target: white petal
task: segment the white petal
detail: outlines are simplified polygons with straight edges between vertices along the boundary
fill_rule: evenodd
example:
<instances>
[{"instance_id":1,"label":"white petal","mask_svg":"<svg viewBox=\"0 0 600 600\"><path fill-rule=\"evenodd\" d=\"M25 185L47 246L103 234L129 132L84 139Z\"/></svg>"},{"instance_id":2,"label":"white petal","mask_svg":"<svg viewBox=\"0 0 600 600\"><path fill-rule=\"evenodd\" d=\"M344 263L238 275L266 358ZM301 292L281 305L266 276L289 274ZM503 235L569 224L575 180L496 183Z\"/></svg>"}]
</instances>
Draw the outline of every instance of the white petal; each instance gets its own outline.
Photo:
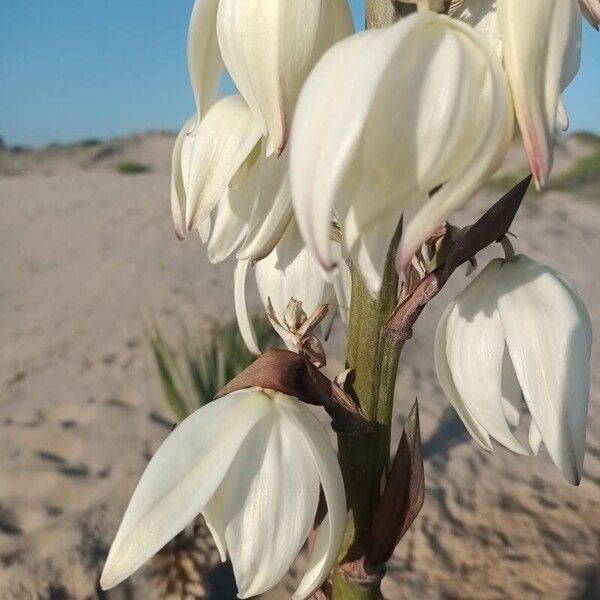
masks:
<instances>
[{"instance_id":1,"label":"white petal","mask_svg":"<svg viewBox=\"0 0 600 600\"><path fill-rule=\"evenodd\" d=\"M243 340L250 352L257 356L261 354L256 337L255 331L248 313L246 297L246 280L249 261L245 260L243 261L238 261L235 268L234 277L234 297L235 311L238 324Z\"/></svg>"},{"instance_id":2,"label":"white petal","mask_svg":"<svg viewBox=\"0 0 600 600\"><path fill-rule=\"evenodd\" d=\"M490 45L499 56L501 55L501 47L500 36L496 11L495 0L464 0L454 5L456 6L449 11L450 16L466 23L472 27L487 40Z\"/></svg>"},{"instance_id":3,"label":"white petal","mask_svg":"<svg viewBox=\"0 0 600 600\"><path fill-rule=\"evenodd\" d=\"M263 593L275 585L286 573L302 547L313 524L319 498L319 478L311 450L307 442L294 425L276 408L278 400L271 400L274 407L267 418L263 419L249 434L241 447L216 495L219 502L227 547L233 566L240 598L246 598Z\"/></svg>"},{"instance_id":4,"label":"white petal","mask_svg":"<svg viewBox=\"0 0 600 600\"><path fill-rule=\"evenodd\" d=\"M450 314L454 309L456 303L452 302L445 310L441 317L436 331L434 351L435 366L438 379L441 387L446 397L455 409L472 438L477 442L480 447L488 452L492 453L493 450L489 436L486 430L481 426L468 407L463 401L459 394L453 381L448 362L446 351L447 343L446 334L448 318Z\"/></svg>"},{"instance_id":5,"label":"white petal","mask_svg":"<svg viewBox=\"0 0 600 600\"><path fill-rule=\"evenodd\" d=\"M261 0L220 0L217 19L217 33L226 66L235 84L248 103L253 113L263 123L263 133L268 134L267 155L281 153L286 144L291 117L298 93L304 79L323 51L341 35L340 29L345 25L350 28L345 34L352 33L351 21L346 18L337 20L336 27L331 28L332 10L339 14L342 1L318 0L279 0L275 2L265 2Z\"/></svg>"},{"instance_id":6,"label":"white petal","mask_svg":"<svg viewBox=\"0 0 600 600\"><path fill-rule=\"evenodd\" d=\"M269 254L280 240L292 217L291 193L288 168L289 164L287 152L278 157L262 157L259 167L260 171L257 197L251 213L247 237L237 256L238 259L245 259L260 260Z\"/></svg>"},{"instance_id":7,"label":"white petal","mask_svg":"<svg viewBox=\"0 0 600 600\"><path fill-rule=\"evenodd\" d=\"M223 479L246 435L268 412L271 403L265 395L250 389L214 401L190 415L169 435L154 455L143 474L131 499L109 553L101 579L103 590L113 587L130 575L186 526L209 500Z\"/></svg>"},{"instance_id":8,"label":"white petal","mask_svg":"<svg viewBox=\"0 0 600 600\"><path fill-rule=\"evenodd\" d=\"M583 15L594 29L598 30L600 23L600 0L579 0L580 7Z\"/></svg>"},{"instance_id":9,"label":"white petal","mask_svg":"<svg viewBox=\"0 0 600 600\"><path fill-rule=\"evenodd\" d=\"M569 117L563 100L560 96L557 107L557 111L556 122L557 126L560 131L567 131L569 127Z\"/></svg>"},{"instance_id":10,"label":"white petal","mask_svg":"<svg viewBox=\"0 0 600 600\"><path fill-rule=\"evenodd\" d=\"M290 145L292 194L295 210L303 236L325 269L333 268L328 226L335 208L344 236L361 234L377 221L398 222L400 214L411 203L419 201L440 184L448 182L426 206L426 212L417 215L415 224L407 228L403 244L407 252L477 190L497 167L509 144L512 131L512 110L499 59L470 27L450 18L429 13L416 13L389 27L361 33L341 41L328 51L309 76L300 96L296 111ZM345 238L349 249L355 245L351 239Z\"/></svg>"},{"instance_id":11,"label":"white petal","mask_svg":"<svg viewBox=\"0 0 600 600\"><path fill-rule=\"evenodd\" d=\"M202 510L203 516L215 543L222 563L227 561L227 545L225 537L222 510L222 501L216 491L211 499Z\"/></svg>"},{"instance_id":12,"label":"white petal","mask_svg":"<svg viewBox=\"0 0 600 600\"><path fill-rule=\"evenodd\" d=\"M304 600L310 597L326 579L334 564L342 539L346 517L346 503L343 480L335 452L324 429L307 407L279 393L276 398L281 405L285 405L285 413L300 431L312 451L314 463L317 468L328 510L328 514L318 529L315 544L307 570L294 594L294 600Z\"/></svg>"},{"instance_id":13,"label":"white petal","mask_svg":"<svg viewBox=\"0 0 600 600\"><path fill-rule=\"evenodd\" d=\"M191 160L186 216L186 225L190 230L207 218L225 191L231 180L260 139L261 133L256 121L241 96L233 95L221 99L211 108L194 132L195 136Z\"/></svg>"},{"instance_id":14,"label":"white petal","mask_svg":"<svg viewBox=\"0 0 600 600\"><path fill-rule=\"evenodd\" d=\"M492 46L481 44L477 33L467 26L462 26L460 31L468 40L457 57L458 61L454 66L458 69L456 87L440 77L438 94L449 94L445 87L452 90L454 105L451 110L450 126L442 136L443 146L440 153L434 160L439 168L444 168L445 160L452 170L444 176L440 174L434 185L429 184L429 191L443 182L443 187L424 204L406 225L401 242L399 261L400 270L405 271L413 255L442 222L446 220L478 191L498 168L510 145L513 132L513 111L504 73ZM452 166L452 155L448 151L461 154L462 161ZM465 90L470 90L467 99L463 95ZM443 63L438 67L444 69Z\"/></svg>"},{"instance_id":15,"label":"white petal","mask_svg":"<svg viewBox=\"0 0 600 600\"><path fill-rule=\"evenodd\" d=\"M192 166L193 150L195 142L195 134L196 128L185 136L181 150L181 166L183 181L183 185L185 192L185 207L187 207L187 199L190 189L190 174L192 171ZM211 219L209 215L202 222L195 226L195 229L198 233L202 243L207 243L211 228ZM184 211L184 204L180 208Z\"/></svg>"},{"instance_id":16,"label":"white petal","mask_svg":"<svg viewBox=\"0 0 600 600\"><path fill-rule=\"evenodd\" d=\"M588 357L591 356L592 338L593 329L590 315L586 306L575 288L564 276L564 275L551 267L544 265L545 269L559 280L563 285L565 289L570 295L577 309L579 318L581 322L586 335L588 351Z\"/></svg>"},{"instance_id":17,"label":"white petal","mask_svg":"<svg viewBox=\"0 0 600 600\"><path fill-rule=\"evenodd\" d=\"M183 220L183 213L186 202L186 181L188 172L186 164L184 169L184 154L190 154L184 149L189 146L192 139L188 134L190 129L196 121L196 115L194 115L184 124L175 141L172 157L171 172L171 212L173 224L177 238L180 240L184 239L185 231L185 226Z\"/></svg>"},{"instance_id":18,"label":"white petal","mask_svg":"<svg viewBox=\"0 0 600 600\"><path fill-rule=\"evenodd\" d=\"M568 481L575 484L580 481L585 448L585 426L589 395L590 370L589 365L590 332L588 319L582 319L580 308L572 297L572 293L552 271L520 254L516 261L506 263L498 277L499 309L509 352L528 407L552 459Z\"/></svg>"},{"instance_id":19,"label":"white petal","mask_svg":"<svg viewBox=\"0 0 600 600\"><path fill-rule=\"evenodd\" d=\"M223 67L216 34L216 25L217 11L219 0L196 0L191 17L188 32L188 43L187 48L188 70L196 104L198 122L201 120L216 100ZM195 120L190 127L194 126Z\"/></svg>"},{"instance_id":20,"label":"white petal","mask_svg":"<svg viewBox=\"0 0 600 600\"><path fill-rule=\"evenodd\" d=\"M533 419L532 419L530 423L528 442L533 453L536 457L539 452L539 448L541 444L542 440L541 434Z\"/></svg>"},{"instance_id":21,"label":"white petal","mask_svg":"<svg viewBox=\"0 0 600 600\"><path fill-rule=\"evenodd\" d=\"M310 250L306 247L298 230L295 220L292 220L280 242L272 253L264 259L257 262L255 268L256 280L260 298L266 308L269 297L276 314L281 321L285 309L292 298L302 302L304 311L309 315L323 302L332 302L335 298L335 294L332 284L326 281L321 274L320 268Z\"/></svg>"},{"instance_id":22,"label":"white petal","mask_svg":"<svg viewBox=\"0 0 600 600\"><path fill-rule=\"evenodd\" d=\"M219 201L207 249L209 260L214 263L222 261L229 257L243 241L248 231L248 224L257 193L258 168L251 167L243 180L241 187L236 188L232 186L228 187Z\"/></svg>"},{"instance_id":23,"label":"white petal","mask_svg":"<svg viewBox=\"0 0 600 600\"><path fill-rule=\"evenodd\" d=\"M383 275L390 244L398 226L400 214L397 219L393 217L374 224L363 230L355 245L351 249L350 253L356 267L361 275L365 285L372 296L377 297L382 284Z\"/></svg>"},{"instance_id":24,"label":"white petal","mask_svg":"<svg viewBox=\"0 0 600 600\"><path fill-rule=\"evenodd\" d=\"M579 68L581 43L581 15L577 0L496 0L505 67L510 82L516 113L530 165L537 187L545 185L552 166L555 123L560 92L565 89Z\"/></svg>"},{"instance_id":25,"label":"white petal","mask_svg":"<svg viewBox=\"0 0 600 600\"><path fill-rule=\"evenodd\" d=\"M319 55L315 58L318 60L323 52L327 50L329 46L354 33L354 26L351 8L347 0L331 0L322 3L321 27L327 30L321 34L322 47L318 49Z\"/></svg>"},{"instance_id":26,"label":"white petal","mask_svg":"<svg viewBox=\"0 0 600 600\"><path fill-rule=\"evenodd\" d=\"M504 334L496 303L497 298L495 280L502 265L500 258L489 263L486 267L456 299L454 308L448 316L446 336L446 352L449 368L456 388L462 400L485 430L499 442L514 452L522 454L527 453L509 429L504 413L502 401L502 368L505 345Z\"/></svg>"},{"instance_id":27,"label":"white petal","mask_svg":"<svg viewBox=\"0 0 600 600\"><path fill-rule=\"evenodd\" d=\"M524 403L519 383L506 346L504 350L502 369L502 402L503 412L509 424L514 427L518 426L520 422L520 417Z\"/></svg>"}]
</instances>

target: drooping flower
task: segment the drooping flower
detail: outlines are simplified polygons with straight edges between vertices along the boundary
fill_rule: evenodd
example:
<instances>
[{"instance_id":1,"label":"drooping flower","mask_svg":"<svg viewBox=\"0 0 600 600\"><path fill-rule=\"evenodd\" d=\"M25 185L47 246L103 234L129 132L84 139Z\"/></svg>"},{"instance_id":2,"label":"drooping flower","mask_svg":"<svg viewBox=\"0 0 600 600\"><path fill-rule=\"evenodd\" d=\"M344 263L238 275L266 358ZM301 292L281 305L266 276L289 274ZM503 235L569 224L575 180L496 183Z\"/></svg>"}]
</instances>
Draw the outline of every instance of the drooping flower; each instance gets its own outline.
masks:
<instances>
[{"instance_id":1,"label":"drooping flower","mask_svg":"<svg viewBox=\"0 0 600 600\"><path fill-rule=\"evenodd\" d=\"M350 270L342 259L339 245L337 250L340 261L340 267L333 277L326 279L311 251L304 243L295 220L292 218L285 233L273 251L265 258L256 263L254 271L260 299L268 313L273 308L273 316L281 322L285 321L284 314L291 300L299 301L304 312L310 316L322 303L329 304L328 317L321 328L327 333L338 308L344 323L348 320L350 288ZM260 353L248 313L246 295L246 278L250 261L242 260L237 263L234 290L236 313L241 333L249 349L256 354ZM295 349L293 341L283 334L284 340L290 349Z\"/></svg>"},{"instance_id":2,"label":"drooping flower","mask_svg":"<svg viewBox=\"0 0 600 600\"><path fill-rule=\"evenodd\" d=\"M200 119L194 128L195 117L187 123L176 144L173 163L178 189L187 192L172 195L173 216L178 237L182 237L181 214L185 212L186 229L210 229L210 214L218 210L222 199L225 205L219 220L222 227L226 225L227 243L221 247L220 240L223 227L210 234L209 253L212 260L221 260L237 249L239 259L259 260L270 253L287 227L292 215L287 153L285 149L290 121L300 88L308 72L326 49L339 39L354 32L347 0L312 0L300 3L289 0L264 3L257 0L248 0L241 3L228 0L197 0L192 14L188 43L188 63ZM221 55L240 92L209 106L215 73L221 73ZM188 151L190 155L189 170L180 176L181 149ZM227 225L224 216L234 214L234 225ZM244 184L248 177L253 185Z\"/></svg>"},{"instance_id":3,"label":"drooping flower","mask_svg":"<svg viewBox=\"0 0 600 600\"><path fill-rule=\"evenodd\" d=\"M325 270L334 267L329 226L335 212L349 253L372 294L378 293L386 254L402 213L413 203L423 205L404 230L400 261L404 269L417 248L451 213L467 201L496 170L507 149L512 135L513 119L510 96L499 58L472 28L458 21L431 13L416 13L387 28L366 31L345 39L332 47L315 67L302 90L294 118L290 147L292 197L297 218L304 238ZM427 194L442 184L441 189L429 199Z\"/></svg>"},{"instance_id":4,"label":"drooping flower","mask_svg":"<svg viewBox=\"0 0 600 600\"><path fill-rule=\"evenodd\" d=\"M509 426L518 426L523 401L531 416L528 444L535 455L542 440L554 463L570 483L578 484L581 478L585 447L585 431L590 379L591 321L585 305L563 276L523 255L511 260L494 259L446 309L437 328L435 347L436 370L442 388L472 436L484 449L492 451L490 436L514 452L528 454Z\"/></svg>"},{"instance_id":5,"label":"drooping flower","mask_svg":"<svg viewBox=\"0 0 600 600\"><path fill-rule=\"evenodd\" d=\"M512 91L517 118L519 122L525 148L536 184L541 188L545 185L552 166L553 150L557 111L560 94L572 80L579 69L581 46L581 13L576 0L497 0L499 25L502 42L504 62Z\"/></svg>"},{"instance_id":6,"label":"drooping flower","mask_svg":"<svg viewBox=\"0 0 600 600\"><path fill-rule=\"evenodd\" d=\"M260 388L248 388L228 395L204 406L185 419L167 438L150 461L131 499L111 548L101 579L102 589L109 589L126 579L200 513L205 517L223 560L228 554L232 563L240 598L247 598L264 592L277 584L291 566L313 526L322 487L328 511L317 531L316 541L306 572L294 595L297 600L309 598L320 586L333 566L344 529L346 510L343 482L335 452L323 428L309 410L293 397Z\"/></svg>"},{"instance_id":7,"label":"drooping flower","mask_svg":"<svg viewBox=\"0 0 600 600\"><path fill-rule=\"evenodd\" d=\"M571 83L579 68L581 47L581 11L576 0L465 0L457 4L451 12L452 16L469 24L485 37L492 46L502 57L511 87L515 110L521 131L526 152L536 185L540 188L545 185L552 167L554 141L556 129L565 130L568 125L568 119L559 94Z\"/></svg>"},{"instance_id":8,"label":"drooping flower","mask_svg":"<svg viewBox=\"0 0 600 600\"><path fill-rule=\"evenodd\" d=\"M217 18L217 31L219 43L225 64L234 82L255 116L262 125L263 133L267 136L266 155L281 154L286 143L292 114L300 88L309 71L327 48L343 37L353 32L352 19L347 0L279 0L275 2L264 2L260 0L220 0Z\"/></svg>"}]
</instances>

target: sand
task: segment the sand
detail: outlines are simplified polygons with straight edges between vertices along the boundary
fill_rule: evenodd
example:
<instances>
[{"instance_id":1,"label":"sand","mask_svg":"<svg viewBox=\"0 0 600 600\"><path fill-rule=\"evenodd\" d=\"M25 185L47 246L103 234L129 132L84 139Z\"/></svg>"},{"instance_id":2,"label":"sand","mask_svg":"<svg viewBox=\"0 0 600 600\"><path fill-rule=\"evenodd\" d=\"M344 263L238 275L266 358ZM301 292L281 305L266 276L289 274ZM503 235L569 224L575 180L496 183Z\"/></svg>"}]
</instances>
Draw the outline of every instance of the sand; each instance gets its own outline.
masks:
<instances>
[{"instance_id":1,"label":"sand","mask_svg":"<svg viewBox=\"0 0 600 600\"><path fill-rule=\"evenodd\" d=\"M128 499L150 455L170 431L172 418L166 409L145 334L144 317L153 315L174 344L179 340L182 320L191 331L204 332L214 320L232 315L232 264L210 265L197 238L177 243L171 229L168 206L170 135L150 134L93 146L41 153L0 156L0 333L0 599L155 598L144 570L111 594L102 594L96 585L103 561ZM592 386L584 482L576 489L566 484L543 450L537 459L516 457L499 446L492 457L476 448L440 391L433 369L432 346L436 322L447 301L468 282L462 270L424 313L404 351L398 384L395 423L396 440L405 413L416 396L420 403L427 483L425 508L397 550L383 587L388 599L600 598L600 365L598 344L593 345ZM519 249L558 268L572 280L589 306L596 332L600 325L600 289L597 284L600 249L600 205L563 194L547 194L542 201L529 200L513 227ZM454 222L466 225L495 197L483 192ZM151 166L149 173L128 176L116 173L116 163L128 159ZM559 170L580 153L579 145L561 149ZM290 575L268 598L284 598L298 573ZM331 357L330 370L341 369L341 360ZM513 150L510 169L514 170L520 150ZM330 345L340 347L339 334Z\"/></svg>"}]
</instances>

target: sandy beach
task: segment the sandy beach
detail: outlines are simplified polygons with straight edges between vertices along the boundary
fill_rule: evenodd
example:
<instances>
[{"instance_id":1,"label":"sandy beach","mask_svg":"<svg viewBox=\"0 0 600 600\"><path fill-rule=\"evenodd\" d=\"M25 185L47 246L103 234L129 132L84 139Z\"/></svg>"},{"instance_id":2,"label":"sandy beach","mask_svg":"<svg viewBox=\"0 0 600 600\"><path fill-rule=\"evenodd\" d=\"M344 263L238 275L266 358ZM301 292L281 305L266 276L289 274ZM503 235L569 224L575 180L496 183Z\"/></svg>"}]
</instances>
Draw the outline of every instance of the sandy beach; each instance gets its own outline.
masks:
<instances>
[{"instance_id":1,"label":"sandy beach","mask_svg":"<svg viewBox=\"0 0 600 600\"><path fill-rule=\"evenodd\" d=\"M211 266L196 235L178 243L172 231L168 204L171 135L158 133L35 153L2 151L0 158L0 335L0 599L151 599L157 597L144 570L112 593L101 592L97 583L102 564L129 497L149 457L171 430L173 418L165 407L145 331L145 318L152 315L173 344L181 340L181 323L200 335L216 321L233 316L232 262ZM405 415L416 396L420 404L427 487L424 509L396 551L383 587L388 599L600 599L600 348L594 343L585 477L577 489L566 484L543 448L538 458L521 458L498 446L493 456L478 449L441 393L433 367L433 335L442 309L468 281L462 268L443 292L426 309L404 351L398 383L395 424L396 441ZM600 202L557 191L528 198L513 227L518 249L559 269L573 282L589 308L597 337L600 330ZM558 152L556 173L566 172L576 159L590 151L582 142L567 139ZM489 190L483 192L453 221L461 226L474 220L501 192ZM148 167L148 172L132 175L120 173L117 166L128 160ZM504 171L512 174L522 163L522 150L515 145ZM299 569L266 598L286 598ZM343 357L330 357L329 373L342 369ZM340 327L328 347L340 351Z\"/></svg>"}]
</instances>

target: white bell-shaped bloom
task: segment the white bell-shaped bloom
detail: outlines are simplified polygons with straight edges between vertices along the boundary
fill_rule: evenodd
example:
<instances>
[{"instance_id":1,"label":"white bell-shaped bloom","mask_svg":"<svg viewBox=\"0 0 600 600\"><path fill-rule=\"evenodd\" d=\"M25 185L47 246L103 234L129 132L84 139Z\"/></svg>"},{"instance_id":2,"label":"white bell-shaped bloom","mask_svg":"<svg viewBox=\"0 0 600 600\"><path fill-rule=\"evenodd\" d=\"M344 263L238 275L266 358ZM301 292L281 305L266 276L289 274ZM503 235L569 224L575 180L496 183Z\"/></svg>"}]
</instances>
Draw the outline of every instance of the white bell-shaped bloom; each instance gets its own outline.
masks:
<instances>
[{"instance_id":1,"label":"white bell-shaped bloom","mask_svg":"<svg viewBox=\"0 0 600 600\"><path fill-rule=\"evenodd\" d=\"M177 140L173 156L172 211L177 236L183 238L182 212L187 230L198 229L204 241L209 238L209 258L216 262L225 258L237 249L239 259L260 260L271 252L283 234L292 216L291 194L287 154L284 150L290 120L300 88L309 70L330 45L354 30L347 0L312 0L300 3L291 0L263 3L256 0L233 2L226 0L196 0L191 18L188 40L188 64L197 107L197 116L188 121ZM241 94L214 101L222 68L221 51ZM182 156L188 155L189 169L181 168ZM210 214L216 221L211 231Z\"/></svg>"},{"instance_id":2,"label":"white bell-shaped bloom","mask_svg":"<svg viewBox=\"0 0 600 600\"><path fill-rule=\"evenodd\" d=\"M322 302L329 303L335 302L335 294L333 285L320 274L319 267L310 250L304 243L296 223L293 219L281 240L270 255L256 263L255 270L256 283L261 301L266 307L268 299L270 299L276 315L281 318L291 298L301 301L305 312L310 315Z\"/></svg>"},{"instance_id":3,"label":"white bell-shaped bloom","mask_svg":"<svg viewBox=\"0 0 600 600\"><path fill-rule=\"evenodd\" d=\"M283 323L285 311L291 299L301 302L305 314L310 315L323 303L329 304L328 319L323 324L323 330L327 332L338 309L344 323L348 322L350 290L351 281L349 269L339 253L340 267L332 278L325 278L320 267L309 248L305 245L297 226L296 222L293 218L287 228L285 233L273 251L265 258L257 262L253 268L260 299L265 309L268 310L269 300L278 320ZM260 353L247 307L246 279L250 261L240 260L236 268L234 291L236 314L242 336L251 352L256 354Z\"/></svg>"},{"instance_id":4,"label":"white bell-shaped bloom","mask_svg":"<svg viewBox=\"0 0 600 600\"><path fill-rule=\"evenodd\" d=\"M167 437L146 468L131 499L109 553L101 579L103 590L113 587L129 576L202 512L224 561L228 553L232 563L240 598L247 598L264 592L277 584L291 566L313 526L321 487L329 511L318 529L315 545L305 574L293 597L297 599L308 598L319 588L333 566L344 529L346 510L343 481L335 453L326 433L314 415L295 398L261 388L249 388L213 401L188 417Z\"/></svg>"},{"instance_id":5,"label":"white bell-shaped bloom","mask_svg":"<svg viewBox=\"0 0 600 600\"><path fill-rule=\"evenodd\" d=\"M545 185L552 166L554 141L556 130L567 130L568 118L559 94L570 84L579 69L581 45L581 12L577 0L464 0L451 10L451 15L475 28L502 57L510 83L516 114L522 134L525 149L536 184L540 188Z\"/></svg>"},{"instance_id":6,"label":"white bell-shaped bloom","mask_svg":"<svg viewBox=\"0 0 600 600\"><path fill-rule=\"evenodd\" d=\"M523 400L531 416L529 444L535 455L542 440L553 461L570 483L578 484L581 478L585 448L585 431L590 379L591 323L586 307L571 286L557 272L521 254L513 260L494 259L446 309L437 328L435 347L436 370L442 388L472 436L485 450L492 451L490 436L514 452L528 454L509 426L518 426Z\"/></svg>"},{"instance_id":7,"label":"white bell-shaped bloom","mask_svg":"<svg viewBox=\"0 0 600 600\"><path fill-rule=\"evenodd\" d=\"M261 124L263 132L268 138L266 147L268 156L273 153L280 154L286 145L291 117L298 94L305 77L324 51L339 39L353 32L353 24L347 0L281 0L265 2L261 0L220 0L217 18L217 31L219 44L225 64L236 86Z\"/></svg>"},{"instance_id":8,"label":"white bell-shaped bloom","mask_svg":"<svg viewBox=\"0 0 600 600\"><path fill-rule=\"evenodd\" d=\"M533 176L538 188L545 186L552 166L554 141L558 105L561 91L567 87L579 70L581 49L581 13L577 0L497 0L498 20L503 50L504 64L511 86L515 109Z\"/></svg>"},{"instance_id":9,"label":"white bell-shaped bloom","mask_svg":"<svg viewBox=\"0 0 600 600\"><path fill-rule=\"evenodd\" d=\"M423 205L404 230L400 262L403 269L419 246L450 214L466 202L486 181L497 168L509 146L513 127L513 114L507 84L498 57L472 28L452 18L425 12L412 15L391 26L359 33L339 42L326 53L309 76L298 100L290 143L292 198L303 236L325 270L334 267L330 237L330 224L335 211L347 249L372 294L378 293L387 250L402 214L411 203ZM442 184L440 191L427 200L428 193Z\"/></svg>"},{"instance_id":10,"label":"white bell-shaped bloom","mask_svg":"<svg viewBox=\"0 0 600 600\"><path fill-rule=\"evenodd\" d=\"M190 129L194 127L197 121L201 120L216 100L220 81L223 69L223 64L217 38L216 27L217 11L219 0L196 0L191 15L188 33L187 55L189 76L195 100L197 117L191 124Z\"/></svg>"}]
</instances>

